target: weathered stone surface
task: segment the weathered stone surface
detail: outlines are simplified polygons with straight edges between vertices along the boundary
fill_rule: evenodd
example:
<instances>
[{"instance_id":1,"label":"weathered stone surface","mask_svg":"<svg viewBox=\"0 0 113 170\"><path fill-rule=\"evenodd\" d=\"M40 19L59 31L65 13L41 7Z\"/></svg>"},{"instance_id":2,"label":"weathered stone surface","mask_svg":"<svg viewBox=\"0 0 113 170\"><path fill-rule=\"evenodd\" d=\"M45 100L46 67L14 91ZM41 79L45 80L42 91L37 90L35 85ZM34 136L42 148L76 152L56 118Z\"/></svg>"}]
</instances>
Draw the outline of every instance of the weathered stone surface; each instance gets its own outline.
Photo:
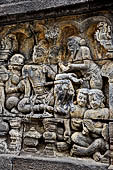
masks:
<instances>
[{"instance_id":1,"label":"weathered stone surface","mask_svg":"<svg viewBox=\"0 0 113 170\"><path fill-rule=\"evenodd\" d=\"M12 158L11 157L7 155L8 156L4 155L0 155L0 169L3 170L12 170L13 166L12 163Z\"/></svg>"},{"instance_id":2,"label":"weathered stone surface","mask_svg":"<svg viewBox=\"0 0 113 170\"><path fill-rule=\"evenodd\" d=\"M112 26L108 17L102 16L98 16L98 22L96 17L91 17L79 15L80 16L66 16L55 19L41 20L35 20L31 22L2 26L0 32L1 67L0 71L0 111L0 115L3 119L4 124L8 123L10 127L0 141L1 153L18 154L27 153L28 155L34 153L40 156L55 156L78 157L87 158L110 164L109 160L110 156L109 152L109 121L112 120L112 93L109 93L112 84L112 63L111 59L113 54L112 49ZM109 64L101 62L102 60L109 62Z\"/></svg>"},{"instance_id":3,"label":"weathered stone surface","mask_svg":"<svg viewBox=\"0 0 113 170\"><path fill-rule=\"evenodd\" d=\"M16 170L20 170L21 167L21 170L28 170L26 169L32 170L30 169L35 170L42 170L46 169L51 170L53 169L58 170L80 170L78 169L85 170L83 169L90 170L98 170L96 169L103 170L107 170L108 168L108 166L104 164L102 165L98 164L94 164L93 162L88 163L90 162L86 160L85 159L82 163L81 160L76 160L61 158L59 159L58 157L57 159L51 158L50 159L44 158L45 159L41 158L36 159L28 158L14 158L13 161L13 169Z\"/></svg>"},{"instance_id":4,"label":"weathered stone surface","mask_svg":"<svg viewBox=\"0 0 113 170\"><path fill-rule=\"evenodd\" d=\"M40 1L35 0L31 1L32 0L25 1L27 0L23 1L23 0L20 1L16 0L18 1L11 0L13 1L8 1L0 2L1 7L0 12L0 14L1 16L5 14L14 14L31 12L50 9L62 7L73 5L83 4L88 3L88 0L75 0L77 1L71 0L72 1L64 0L61 1L57 0L59 1L47 0Z\"/></svg>"},{"instance_id":5,"label":"weathered stone surface","mask_svg":"<svg viewBox=\"0 0 113 170\"><path fill-rule=\"evenodd\" d=\"M107 4L105 0L106 11L100 11L91 13L90 10L94 10L98 3L98 8L103 9L103 5L99 2L95 1L36 1L5 1L0 4L1 9L0 46L0 115L1 119L0 124L0 153L14 154L11 159L14 170L23 169L46 169L53 169L53 165L58 169L73 169L77 168L88 169L104 169L113 164L113 139L112 135L113 127L113 76L113 56L112 21L113 17L107 9L111 3ZM14 20L17 16L17 21L21 20L21 23L11 24ZM8 14L9 14L10 26L8 23ZM13 156L19 154L21 158ZM83 9L87 9L82 15ZM73 16L69 15L76 11ZM62 12L57 13L61 8ZM43 158L45 157L55 157L53 158ZM86 158L90 164L85 161ZM32 160L29 155L33 156ZM67 16L59 16L63 14ZM61 159L57 159L60 155ZM23 18L26 21L22 22Z\"/></svg>"},{"instance_id":6,"label":"weathered stone surface","mask_svg":"<svg viewBox=\"0 0 113 170\"><path fill-rule=\"evenodd\" d=\"M84 13L88 12L92 10L100 9L101 10L107 8L105 9L112 10L113 8L113 4L112 0L109 0L109 4L107 0L102 1L92 0L78 0L74 1L74 0L69 1L67 0L56 1L50 0L52 1L45 0L41 1L37 0L30 1L32 0L16 0L7 0L3 1L4 0L0 1L0 25L3 25L9 23L14 23L18 21L19 22L27 20L41 19L51 17L62 16L72 14ZM38 16L37 14L38 11Z\"/></svg>"},{"instance_id":7,"label":"weathered stone surface","mask_svg":"<svg viewBox=\"0 0 113 170\"><path fill-rule=\"evenodd\" d=\"M87 160L82 161L79 159L80 160L75 159L57 158L48 158L30 157L26 157L26 158L21 156L21 157L5 155L0 155L0 169L3 170L28 170L26 169L33 170L42 170L46 169L51 170L53 169L58 170L80 170L78 169L85 170L83 169L90 170L98 170L96 169L102 170L106 170L108 169L108 165L104 164L94 163L94 162L90 160L90 162Z\"/></svg>"}]
</instances>

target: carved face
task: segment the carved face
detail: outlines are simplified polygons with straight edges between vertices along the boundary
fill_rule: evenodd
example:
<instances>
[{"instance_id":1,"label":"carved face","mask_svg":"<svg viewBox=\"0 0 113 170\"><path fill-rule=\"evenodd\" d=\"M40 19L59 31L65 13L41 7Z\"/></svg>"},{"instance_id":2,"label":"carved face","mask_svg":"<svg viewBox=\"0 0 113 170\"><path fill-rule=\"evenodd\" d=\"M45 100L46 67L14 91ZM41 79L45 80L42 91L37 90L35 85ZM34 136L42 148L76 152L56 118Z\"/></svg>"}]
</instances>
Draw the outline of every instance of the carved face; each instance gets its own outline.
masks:
<instances>
[{"instance_id":1,"label":"carved face","mask_svg":"<svg viewBox=\"0 0 113 170\"><path fill-rule=\"evenodd\" d=\"M41 60L39 59L43 59L47 54L47 52L46 48L44 48L40 46L34 46L33 57L33 59L34 63L38 63L37 62Z\"/></svg>"},{"instance_id":2,"label":"carved face","mask_svg":"<svg viewBox=\"0 0 113 170\"><path fill-rule=\"evenodd\" d=\"M44 49L40 47L39 49L39 47L35 47L34 49L34 53L33 54L38 56L36 57L42 57L44 54Z\"/></svg>"},{"instance_id":3,"label":"carved face","mask_svg":"<svg viewBox=\"0 0 113 170\"><path fill-rule=\"evenodd\" d=\"M59 48L56 46L52 46L52 47L49 52L49 59L56 58L58 57L59 52Z\"/></svg>"},{"instance_id":4,"label":"carved face","mask_svg":"<svg viewBox=\"0 0 113 170\"><path fill-rule=\"evenodd\" d=\"M100 107L102 102L102 101L101 97L97 94L93 94L89 96L89 99L90 105L92 109L96 109Z\"/></svg>"},{"instance_id":5,"label":"carved face","mask_svg":"<svg viewBox=\"0 0 113 170\"><path fill-rule=\"evenodd\" d=\"M12 56L10 60L10 64L12 65L16 65L21 66L22 65L23 67L24 61L24 56L20 54L16 54Z\"/></svg>"},{"instance_id":6,"label":"carved face","mask_svg":"<svg viewBox=\"0 0 113 170\"><path fill-rule=\"evenodd\" d=\"M67 45L70 52L74 54L75 54L79 47L79 45L76 39L74 38L69 38L68 41Z\"/></svg>"},{"instance_id":7,"label":"carved face","mask_svg":"<svg viewBox=\"0 0 113 170\"><path fill-rule=\"evenodd\" d=\"M77 96L77 102L79 106L84 107L86 106L87 102L87 95L80 92L79 92Z\"/></svg>"}]
</instances>

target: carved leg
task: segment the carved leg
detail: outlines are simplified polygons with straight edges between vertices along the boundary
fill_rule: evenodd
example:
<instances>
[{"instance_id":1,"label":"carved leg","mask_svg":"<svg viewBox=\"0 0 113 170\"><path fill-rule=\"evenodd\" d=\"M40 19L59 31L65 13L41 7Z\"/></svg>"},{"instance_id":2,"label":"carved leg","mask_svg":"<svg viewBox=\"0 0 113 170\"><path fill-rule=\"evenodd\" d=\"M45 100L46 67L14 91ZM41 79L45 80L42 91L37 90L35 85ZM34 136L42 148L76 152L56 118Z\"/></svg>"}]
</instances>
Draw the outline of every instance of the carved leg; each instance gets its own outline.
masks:
<instances>
[{"instance_id":1,"label":"carved leg","mask_svg":"<svg viewBox=\"0 0 113 170\"><path fill-rule=\"evenodd\" d=\"M28 103L29 98L24 98L19 102L18 106L18 110L23 113L26 114L30 113L31 111L31 106L29 102Z\"/></svg>"},{"instance_id":2,"label":"carved leg","mask_svg":"<svg viewBox=\"0 0 113 170\"><path fill-rule=\"evenodd\" d=\"M104 140L100 138L101 139L96 139L88 148L80 146L74 144L72 149L71 152L72 153L75 155L80 156L90 156L96 152L98 152L100 150L104 150L105 148Z\"/></svg>"}]
</instances>

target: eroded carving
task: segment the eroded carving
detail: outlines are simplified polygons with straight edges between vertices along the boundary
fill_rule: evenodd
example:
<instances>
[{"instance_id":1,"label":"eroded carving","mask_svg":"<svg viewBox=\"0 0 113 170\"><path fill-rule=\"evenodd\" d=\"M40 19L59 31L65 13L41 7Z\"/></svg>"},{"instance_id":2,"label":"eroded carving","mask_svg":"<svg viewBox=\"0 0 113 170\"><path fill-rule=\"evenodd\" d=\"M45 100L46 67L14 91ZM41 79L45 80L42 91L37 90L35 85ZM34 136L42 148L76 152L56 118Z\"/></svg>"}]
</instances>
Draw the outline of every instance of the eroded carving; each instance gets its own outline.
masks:
<instances>
[{"instance_id":1,"label":"eroded carving","mask_svg":"<svg viewBox=\"0 0 113 170\"><path fill-rule=\"evenodd\" d=\"M112 44L111 27L104 21L97 23L96 21L95 29L92 34L88 35L86 34L85 25L83 30L80 23L74 23L73 19L69 22L62 22L58 24L56 21L49 22L43 26L37 21L31 23L27 23L27 32L29 32L29 37L26 33L26 24L21 27L21 24L17 31L15 27L7 32L3 36L1 31L0 34L0 90L0 121L0 153L10 153L21 154L25 153L30 154L35 154L39 156L63 156L89 158L105 163L109 163L109 146L112 142L111 137L109 143L109 121L112 121L113 113L112 105L113 97L112 93L113 87L113 81L112 60L106 61L95 60L95 54L96 48L92 50L90 36L94 37L94 32L95 30L95 42L98 43L105 48L105 54L100 54L101 50L96 52L101 56L97 56L98 60L110 52L111 57L112 59ZM24 48L24 41L26 47Z\"/></svg>"},{"instance_id":2,"label":"eroded carving","mask_svg":"<svg viewBox=\"0 0 113 170\"><path fill-rule=\"evenodd\" d=\"M76 45L77 44L79 45L74 46L76 53L75 52L73 53L75 58L75 63L69 63L68 66L65 66L61 63L59 63L59 65L62 71L64 72L80 70L82 75L84 75L84 80L86 81L85 85L87 85L86 88L102 89L102 78L100 69L97 64L93 61L91 55L90 50L86 45L86 41L84 39L80 39L80 37L78 42L78 36L76 40L76 37L74 37L74 41L76 41Z\"/></svg>"},{"instance_id":3,"label":"eroded carving","mask_svg":"<svg viewBox=\"0 0 113 170\"><path fill-rule=\"evenodd\" d=\"M101 22L97 24L97 29L95 35L96 40L103 46L105 47L103 48L110 49L112 46L112 33L110 32L112 32L110 24L109 26L108 23L104 22Z\"/></svg>"},{"instance_id":4,"label":"eroded carving","mask_svg":"<svg viewBox=\"0 0 113 170\"><path fill-rule=\"evenodd\" d=\"M84 156L91 156L91 154L96 161L98 161L105 156L101 154L103 153L106 155L105 151L108 150L108 124L100 122L99 119L108 119L109 115L109 111L106 107L105 109L103 104L104 96L101 90L95 89L91 89L88 94L89 96L89 102L91 109L87 109L84 113L84 118L81 123L80 121L82 127L80 132L79 133L76 128L76 130L77 132L73 133L71 137L72 141L75 143L72 148L71 153L71 155ZM76 124L75 121L74 123Z\"/></svg>"},{"instance_id":5,"label":"eroded carving","mask_svg":"<svg viewBox=\"0 0 113 170\"><path fill-rule=\"evenodd\" d=\"M24 56L19 54L15 54L15 55L11 57L10 62L8 68L9 73L9 77L6 83L5 90L7 94L6 97L6 108L9 110L13 113L17 113L18 114L17 106L20 99L23 98L23 94L25 90L25 83L23 79L22 78L21 71L22 67L24 64Z\"/></svg>"}]
</instances>

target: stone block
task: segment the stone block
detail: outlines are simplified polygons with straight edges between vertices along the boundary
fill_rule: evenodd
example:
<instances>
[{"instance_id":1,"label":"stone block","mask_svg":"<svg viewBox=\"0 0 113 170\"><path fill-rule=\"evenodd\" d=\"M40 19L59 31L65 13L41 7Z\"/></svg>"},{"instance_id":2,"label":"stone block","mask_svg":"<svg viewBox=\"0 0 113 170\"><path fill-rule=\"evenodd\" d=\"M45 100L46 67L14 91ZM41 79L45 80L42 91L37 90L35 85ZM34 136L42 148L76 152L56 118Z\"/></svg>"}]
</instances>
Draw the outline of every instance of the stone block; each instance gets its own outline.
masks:
<instances>
[{"instance_id":1,"label":"stone block","mask_svg":"<svg viewBox=\"0 0 113 170\"><path fill-rule=\"evenodd\" d=\"M85 160L83 161L74 159L60 158L33 158L35 159L31 158L14 158L13 161L13 170L21 170L19 169L24 170L47 170L45 169L50 170L78 170L82 169L80 170L106 170L108 169L108 165L104 164L103 165Z\"/></svg>"},{"instance_id":2,"label":"stone block","mask_svg":"<svg viewBox=\"0 0 113 170\"><path fill-rule=\"evenodd\" d=\"M0 155L0 170L12 170L13 165L12 164L12 158L11 157L7 155L8 156L4 155Z\"/></svg>"}]
</instances>

